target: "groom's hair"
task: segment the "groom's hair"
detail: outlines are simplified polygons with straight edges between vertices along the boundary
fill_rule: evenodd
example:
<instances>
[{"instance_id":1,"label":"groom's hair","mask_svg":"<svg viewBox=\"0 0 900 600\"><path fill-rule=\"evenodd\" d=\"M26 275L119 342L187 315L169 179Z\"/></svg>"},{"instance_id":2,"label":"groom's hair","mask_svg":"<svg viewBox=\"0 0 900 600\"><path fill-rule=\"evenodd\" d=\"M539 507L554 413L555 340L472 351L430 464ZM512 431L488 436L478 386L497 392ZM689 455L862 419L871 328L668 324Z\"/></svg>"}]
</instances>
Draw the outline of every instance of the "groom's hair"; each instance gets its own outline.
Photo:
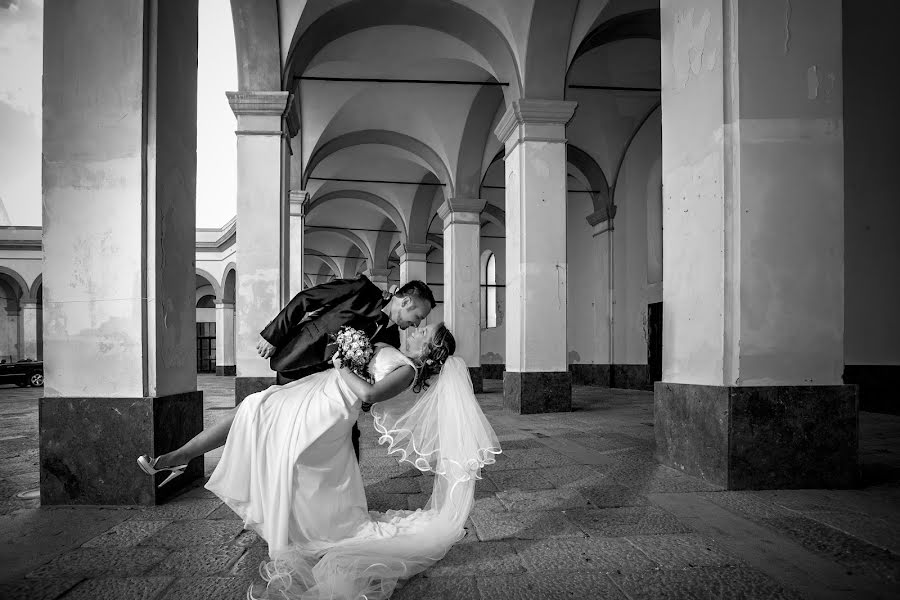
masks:
<instances>
[{"instance_id":1,"label":"groom's hair","mask_svg":"<svg viewBox=\"0 0 900 600\"><path fill-rule=\"evenodd\" d=\"M432 291L425 283L419 280L413 280L401 286L395 295L400 298L407 297L416 298L428 303L431 309L435 308L436 304Z\"/></svg>"}]
</instances>

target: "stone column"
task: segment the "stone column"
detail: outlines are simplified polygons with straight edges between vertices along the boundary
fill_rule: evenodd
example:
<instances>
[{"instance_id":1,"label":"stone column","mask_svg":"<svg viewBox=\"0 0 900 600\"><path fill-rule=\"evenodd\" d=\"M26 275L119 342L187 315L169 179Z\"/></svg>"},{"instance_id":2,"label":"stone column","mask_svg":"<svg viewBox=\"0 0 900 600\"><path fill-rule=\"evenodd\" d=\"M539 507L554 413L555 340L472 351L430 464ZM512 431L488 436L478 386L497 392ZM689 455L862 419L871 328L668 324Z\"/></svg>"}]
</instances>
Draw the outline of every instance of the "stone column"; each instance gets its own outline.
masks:
<instances>
[{"instance_id":1,"label":"stone column","mask_svg":"<svg viewBox=\"0 0 900 600\"><path fill-rule=\"evenodd\" d=\"M234 304L221 302L217 302L215 306L216 312L216 376L236 376L235 353L235 309Z\"/></svg>"},{"instance_id":2,"label":"stone column","mask_svg":"<svg viewBox=\"0 0 900 600\"><path fill-rule=\"evenodd\" d=\"M654 386L657 455L662 462L728 489L802 487L846 487L858 480L858 414L856 387L842 385L844 290L844 209L842 100L842 8L840 0L791 2L790 37L773 32L785 32L784 6L746 0L663 0L661 10L664 215L664 322L663 380Z\"/></svg>"},{"instance_id":3,"label":"stone column","mask_svg":"<svg viewBox=\"0 0 900 600\"><path fill-rule=\"evenodd\" d=\"M290 276L289 281L290 297L292 298L303 290L304 246L305 213L309 199L309 193L303 190L291 190L290 195Z\"/></svg>"},{"instance_id":4,"label":"stone column","mask_svg":"<svg viewBox=\"0 0 900 600\"><path fill-rule=\"evenodd\" d=\"M410 281L418 280L426 283L426 275L427 263L426 256L430 246L426 244L409 243L402 244L398 250L398 255L400 259L400 285L401 287ZM407 337L411 330L407 329L400 332L401 342L401 348L405 350L406 348Z\"/></svg>"},{"instance_id":5,"label":"stone column","mask_svg":"<svg viewBox=\"0 0 900 600\"><path fill-rule=\"evenodd\" d=\"M388 278L390 273L390 269L384 268L382 269L370 268L364 274L376 285L383 290L388 290Z\"/></svg>"},{"instance_id":6,"label":"stone column","mask_svg":"<svg viewBox=\"0 0 900 600\"><path fill-rule=\"evenodd\" d=\"M261 331L282 309L289 290L287 285L289 262L286 252L289 244L289 203L286 197L287 150L284 138L284 118L290 99L288 92L274 91L227 92L230 104L237 119L237 227L239 238L238 260L240 267L236 298L236 366L235 397L236 405L248 395L275 383L275 374L269 367L269 361L260 357L256 349Z\"/></svg>"},{"instance_id":7,"label":"stone column","mask_svg":"<svg viewBox=\"0 0 900 600\"><path fill-rule=\"evenodd\" d=\"M438 214L444 224L444 320L453 333L457 343L456 355L464 359L468 365L475 393L483 391L483 376L480 364L481 348L481 330L480 315L481 299L480 276L480 214L487 202L483 199L450 198L439 207Z\"/></svg>"},{"instance_id":8,"label":"stone column","mask_svg":"<svg viewBox=\"0 0 900 600\"><path fill-rule=\"evenodd\" d=\"M136 467L135 458L142 454L157 455L181 445L203 429L202 394L196 390L195 253L197 3L97 0L85 3L48 3L44 8L43 153L43 281L45 386L39 412L41 504L155 504L203 475L203 456L191 461L186 473L161 489L155 486L164 476L148 477Z\"/></svg>"},{"instance_id":9,"label":"stone column","mask_svg":"<svg viewBox=\"0 0 900 600\"><path fill-rule=\"evenodd\" d=\"M28 358L34 360L38 360L38 321L41 317L40 312L40 306L34 301L21 302L20 318L22 322L22 345L20 353L20 358Z\"/></svg>"},{"instance_id":10,"label":"stone column","mask_svg":"<svg viewBox=\"0 0 900 600\"><path fill-rule=\"evenodd\" d=\"M522 414L571 410L571 376L568 371L566 337L567 289L566 232L566 150L565 127L576 107L576 102L522 99L511 104L495 130L497 137L505 143L506 203L506 369L504 376L504 402L506 407Z\"/></svg>"}]
</instances>

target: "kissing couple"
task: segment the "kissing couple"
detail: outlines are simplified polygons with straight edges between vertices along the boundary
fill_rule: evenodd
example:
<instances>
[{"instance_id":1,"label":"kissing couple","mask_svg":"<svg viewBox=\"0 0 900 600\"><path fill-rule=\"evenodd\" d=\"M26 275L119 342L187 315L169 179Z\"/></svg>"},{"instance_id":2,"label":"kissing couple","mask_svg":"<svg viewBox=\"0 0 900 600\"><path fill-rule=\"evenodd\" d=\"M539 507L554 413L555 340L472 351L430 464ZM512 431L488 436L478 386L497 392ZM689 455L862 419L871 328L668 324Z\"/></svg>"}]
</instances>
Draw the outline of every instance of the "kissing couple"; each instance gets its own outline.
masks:
<instances>
[{"instance_id":1,"label":"kissing couple","mask_svg":"<svg viewBox=\"0 0 900 600\"><path fill-rule=\"evenodd\" d=\"M260 565L266 587L248 591L250 598L340 599L344 600L389 598L399 580L407 579L434 564L465 534L464 525L474 504L474 485L484 465L492 464L501 450L496 436L476 401L466 363L455 355L455 338L443 323L430 324L408 336L406 354L399 351L399 330L419 326L436 304L430 288L421 281L411 281L392 294L383 292L363 275L354 280L340 279L305 290L297 295L262 332L256 349L278 374L277 385L249 396L226 418L172 452L154 458L143 455L137 461L146 474L171 471L162 485L181 474L189 460L224 444L222 457L206 485L268 543L270 560ZM423 510L368 511L360 469L357 418L363 405L372 406L373 423L389 453L434 477L432 495ZM344 362L329 341L345 326L363 332L373 348L365 378Z\"/></svg>"}]
</instances>

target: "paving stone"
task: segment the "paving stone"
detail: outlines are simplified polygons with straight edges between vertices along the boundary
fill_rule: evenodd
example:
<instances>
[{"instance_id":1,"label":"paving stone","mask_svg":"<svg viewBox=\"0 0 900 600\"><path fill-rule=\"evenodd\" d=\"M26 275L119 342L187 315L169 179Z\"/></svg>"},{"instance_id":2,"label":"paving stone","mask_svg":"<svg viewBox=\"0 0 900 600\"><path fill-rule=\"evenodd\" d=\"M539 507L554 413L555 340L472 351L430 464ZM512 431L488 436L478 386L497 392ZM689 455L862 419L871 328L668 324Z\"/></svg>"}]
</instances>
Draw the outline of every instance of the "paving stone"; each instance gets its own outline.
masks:
<instances>
[{"instance_id":1,"label":"paving stone","mask_svg":"<svg viewBox=\"0 0 900 600\"><path fill-rule=\"evenodd\" d=\"M552 489L555 485L542 475L542 470L526 469L514 469L497 471L488 474L488 478L492 481L496 490L535 490Z\"/></svg>"},{"instance_id":2,"label":"paving stone","mask_svg":"<svg viewBox=\"0 0 900 600\"><path fill-rule=\"evenodd\" d=\"M244 529L233 542L234 545L242 547L247 547L261 545L265 545L265 541L254 531Z\"/></svg>"},{"instance_id":3,"label":"paving stone","mask_svg":"<svg viewBox=\"0 0 900 600\"><path fill-rule=\"evenodd\" d=\"M522 449L546 447L541 442L533 438L522 438L520 439L512 439L504 441L501 441L501 447L504 452L513 449Z\"/></svg>"},{"instance_id":4,"label":"paving stone","mask_svg":"<svg viewBox=\"0 0 900 600\"><path fill-rule=\"evenodd\" d=\"M95 577L104 575L115 576L135 576L142 575L164 559L169 553L169 549L136 547L124 549L116 548L80 548L63 554L30 572L26 577L33 578L57 578L80 575L86 577Z\"/></svg>"},{"instance_id":5,"label":"paving stone","mask_svg":"<svg viewBox=\"0 0 900 600\"><path fill-rule=\"evenodd\" d=\"M240 516L231 509L228 505L224 503L205 518L210 519L243 520Z\"/></svg>"},{"instance_id":6,"label":"paving stone","mask_svg":"<svg viewBox=\"0 0 900 600\"><path fill-rule=\"evenodd\" d=\"M171 577L157 576L159 577L105 578L85 580L70 591L65 596L65 600L118 600L122 599L135 600L152 600L173 581Z\"/></svg>"},{"instance_id":7,"label":"paving stone","mask_svg":"<svg viewBox=\"0 0 900 600\"><path fill-rule=\"evenodd\" d=\"M158 546L178 548L185 546L198 546L202 545L217 546L233 541L244 528L240 521L219 519L221 520L198 520L174 522L142 541L141 546Z\"/></svg>"},{"instance_id":8,"label":"paving stone","mask_svg":"<svg viewBox=\"0 0 900 600\"><path fill-rule=\"evenodd\" d=\"M268 548L266 544L249 547L247 550L234 565L231 570L232 575L244 577L258 577L260 564L269 560Z\"/></svg>"},{"instance_id":9,"label":"paving stone","mask_svg":"<svg viewBox=\"0 0 900 600\"><path fill-rule=\"evenodd\" d=\"M106 532L86 542L82 547L126 547L135 546L145 539L171 523L171 521L149 521L127 520Z\"/></svg>"},{"instance_id":10,"label":"paving stone","mask_svg":"<svg viewBox=\"0 0 900 600\"><path fill-rule=\"evenodd\" d=\"M229 545L216 547L206 546L195 546L182 548L172 553L153 570L158 574L169 574L179 576L190 576L224 574L236 563L238 559L246 550L242 547Z\"/></svg>"},{"instance_id":11,"label":"paving stone","mask_svg":"<svg viewBox=\"0 0 900 600\"><path fill-rule=\"evenodd\" d=\"M505 506L497 499L495 494L490 494L479 497L476 495L472 511L472 515L485 512L492 513L502 512L506 511Z\"/></svg>"},{"instance_id":12,"label":"paving stone","mask_svg":"<svg viewBox=\"0 0 900 600\"><path fill-rule=\"evenodd\" d=\"M661 600L665 599L680 600L687 598L702 600L801 600L801 596L780 586L761 572L747 568L704 568L681 570L659 570L610 575L612 579L633 600Z\"/></svg>"},{"instance_id":13,"label":"paving stone","mask_svg":"<svg viewBox=\"0 0 900 600\"><path fill-rule=\"evenodd\" d=\"M550 573L480 577L476 581L481 600L543 600L596 598L611 599L622 599L626 598L611 581L606 574L598 572L570 572L568 573Z\"/></svg>"},{"instance_id":14,"label":"paving stone","mask_svg":"<svg viewBox=\"0 0 900 600\"><path fill-rule=\"evenodd\" d=\"M618 537L635 535L690 533L691 529L684 525L669 513L657 507L651 506L632 506L624 507L597 509L578 509L567 511L566 516L574 523L591 536Z\"/></svg>"},{"instance_id":15,"label":"paving stone","mask_svg":"<svg viewBox=\"0 0 900 600\"><path fill-rule=\"evenodd\" d=\"M528 491L500 491L496 495L502 504L510 511L520 511L565 510L587 506L589 501L577 490L566 488L562 489L555 489Z\"/></svg>"},{"instance_id":16,"label":"paving stone","mask_svg":"<svg viewBox=\"0 0 900 600\"><path fill-rule=\"evenodd\" d=\"M697 493L699 497L710 501L735 514L757 521L764 519L788 516L796 516L796 513L768 501L763 500L748 492L731 492L724 491L718 492Z\"/></svg>"},{"instance_id":17,"label":"paving stone","mask_svg":"<svg viewBox=\"0 0 900 600\"><path fill-rule=\"evenodd\" d=\"M554 450L545 447L540 448L512 449L504 452L497 457L497 462L491 466L491 473L495 470L520 469L532 469L546 467L554 467L577 464L576 461Z\"/></svg>"},{"instance_id":18,"label":"paving stone","mask_svg":"<svg viewBox=\"0 0 900 600\"><path fill-rule=\"evenodd\" d=\"M666 535L628 536L626 539L634 544L652 560L659 564L663 569L672 569L691 568L705 566L743 566L742 561L719 547L710 540L701 536L692 534Z\"/></svg>"},{"instance_id":19,"label":"paving stone","mask_svg":"<svg viewBox=\"0 0 900 600\"><path fill-rule=\"evenodd\" d=\"M632 488L621 485L606 482L596 485L591 485L577 488L582 495L587 498L592 506L600 508L631 506L640 506L649 504L647 498Z\"/></svg>"},{"instance_id":20,"label":"paving stone","mask_svg":"<svg viewBox=\"0 0 900 600\"><path fill-rule=\"evenodd\" d=\"M416 510L425 508L425 507L431 496L431 493L422 493L418 494L411 494L407 496L407 502L408 510Z\"/></svg>"},{"instance_id":21,"label":"paving stone","mask_svg":"<svg viewBox=\"0 0 900 600\"><path fill-rule=\"evenodd\" d=\"M14 582L8 582L0 584L0 598L11 600L53 600L81 581L81 577L70 577L68 578L55 578L25 579Z\"/></svg>"},{"instance_id":22,"label":"paving stone","mask_svg":"<svg viewBox=\"0 0 900 600\"><path fill-rule=\"evenodd\" d=\"M389 510L396 510L405 509L408 505L408 494L395 494L376 491L371 491L367 487L366 492L367 505L368 510L381 512L385 512Z\"/></svg>"},{"instance_id":23,"label":"paving stone","mask_svg":"<svg viewBox=\"0 0 900 600\"><path fill-rule=\"evenodd\" d=\"M541 470L542 476L551 482L555 487L575 487L600 484L604 476L595 468L587 465L568 465L547 469Z\"/></svg>"},{"instance_id":24,"label":"paving stone","mask_svg":"<svg viewBox=\"0 0 900 600\"><path fill-rule=\"evenodd\" d=\"M509 538L530 539L538 539L550 537L584 537L582 530L567 518L563 511L491 512L472 513L471 519L474 524L479 539L483 541L496 540Z\"/></svg>"},{"instance_id":25,"label":"paving stone","mask_svg":"<svg viewBox=\"0 0 900 600\"><path fill-rule=\"evenodd\" d=\"M889 550L895 554L900 554L900 523L868 515L851 512L809 512L804 515L809 518L844 532L852 536L879 547Z\"/></svg>"},{"instance_id":26,"label":"paving stone","mask_svg":"<svg viewBox=\"0 0 900 600\"><path fill-rule=\"evenodd\" d=\"M187 498L170 502L162 505L144 508L137 510L135 515L130 518L134 520L172 520L195 519L204 519L223 503L218 499L201 499Z\"/></svg>"},{"instance_id":27,"label":"paving stone","mask_svg":"<svg viewBox=\"0 0 900 600\"><path fill-rule=\"evenodd\" d=\"M377 483L366 486L367 493L406 494L412 494L421 492L419 481L422 478L407 477L398 477L382 480Z\"/></svg>"},{"instance_id":28,"label":"paving stone","mask_svg":"<svg viewBox=\"0 0 900 600\"><path fill-rule=\"evenodd\" d=\"M253 582L251 578L231 577L192 577L176 579L158 600L213 600L242 599L246 597L247 590Z\"/></svg>"},{"instance_id":29,"label":"paving stone","mask_svg":"<svg viewBox=\"0 0 900 600\"><path fill-rule=\"evenodd\" d=\"M613 572L656 568L656 564L637 548L624 539L611 538L607 539L595 538L557 538L531 541L514 541L513 545L529 572L560 571L582 571Z\"/></svg>"},{"instance_id":30,"label":"paving stone","mask_svg":"<svg viewBox=\"0 0 900 600\"><path fill-rule=\"evenodd\" d=\"M198 486L190 489L182 493L179 497L179 499L217 499L217 496L212 491L207 489L204 487L208 480L206 477Z\"/></svg>"},{"instance_id":31,"label":"paving stone","mask_svg":"<svg viewBox=\"0 0 900 600\"><path fill-rule=\"evenodd\" d=\"M427 570L424 574L411 579L393 593L390 600L471 600L479 597L473 577L427 577Z\"/></svg>"},{"instance_id":32,"label":"paving stone","mask_svg":"<svg viewBox=\"0 0 900 600\"><path fill-rule=\"evenodd\" d=\"M443 559L438 562L428 570L428 577L464 577L484 575L493 575L524 572L525 568L520 558L516 553L512 545L506 542L480 542L475 544L454 545Z\"/></svg>"}]
</instances>

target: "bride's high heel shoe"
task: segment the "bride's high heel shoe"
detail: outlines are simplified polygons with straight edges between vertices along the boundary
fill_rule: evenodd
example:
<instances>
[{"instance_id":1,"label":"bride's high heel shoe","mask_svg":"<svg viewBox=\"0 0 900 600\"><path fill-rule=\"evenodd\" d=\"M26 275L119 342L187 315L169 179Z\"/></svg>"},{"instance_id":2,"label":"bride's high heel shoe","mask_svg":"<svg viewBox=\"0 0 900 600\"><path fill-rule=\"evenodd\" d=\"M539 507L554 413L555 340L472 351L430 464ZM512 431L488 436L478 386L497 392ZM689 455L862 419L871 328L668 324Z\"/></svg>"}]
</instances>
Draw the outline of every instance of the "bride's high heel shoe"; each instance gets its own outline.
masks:
<instances>
[{"instance_id":1,"label":"bride's high heel shoe","mask_svg":"<svg viewBox=\"0 0 900 600\"><path fill-rule=\"evenodd\" d=\"M137 458L137 462L142 471L151 476L159 472L171 471L168 477L156 487L160 488L175 478L183 474L188 465L186 464L170 467L166 467L158 469L154 468L159 457L152 459L150 459L148 455L143 455Z\"/></svg>"}]
</instances>

